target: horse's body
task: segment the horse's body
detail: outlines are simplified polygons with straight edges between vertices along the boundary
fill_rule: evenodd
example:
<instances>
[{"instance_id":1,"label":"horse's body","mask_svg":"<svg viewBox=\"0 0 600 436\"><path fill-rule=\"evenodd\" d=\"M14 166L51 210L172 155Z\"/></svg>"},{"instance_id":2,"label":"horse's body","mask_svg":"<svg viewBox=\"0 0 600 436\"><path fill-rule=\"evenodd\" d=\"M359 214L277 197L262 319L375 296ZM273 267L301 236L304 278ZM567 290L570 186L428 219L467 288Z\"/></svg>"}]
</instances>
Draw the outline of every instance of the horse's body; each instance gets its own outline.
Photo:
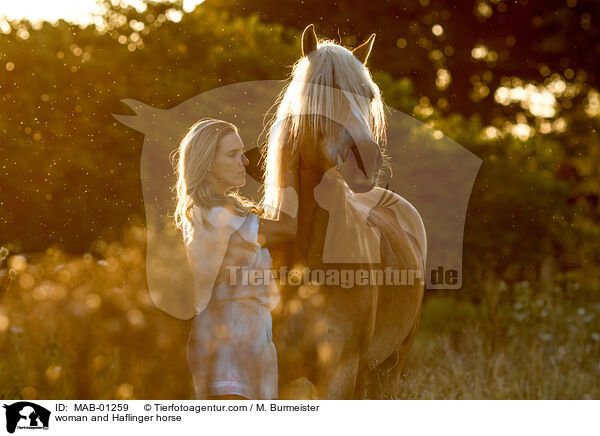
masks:
<instances>
[{"instance_id":1,"label":"horse's body","mask_svg":"<svg viewBox=\"0 0 600 436\"><path fill-rule=\"evenodd\" d=\"M298 172L299 184L298 233L290 242L271 248L274 270L279 272L281 267L302 270L344 271L354 274L359 270L423 270L425 251L425 233L418 213L401 197L374 186L382 162L381 150L371 134L366 127L374 116L368 103L364 107L371 118L359 118L359 99L348 102L350 109L328 126L330 134L309 134L317 130L328 131L316 126L315 118L308 118L307 126L299 128L292 142L289 138L269 143L269 147L279 146L279 153L268 150L272 155L271 164L280 159L291 141L300 155ZM340 282L309 284L307 280L297 280L291 283L280 282L281 303L273 313L273 335L278 354L280 398L314 397L323 398L380 398L392 396L397 390L402 368L416 331L424 292L424 281L400 285L381 284L371 281L347 288ZM309 26L303 36L304 56L318 49L314 31ZM338 256L347 254L357 257L358 262L330 262ZM378 91L372 81L366 84L371 103L377 97ZM317 389L311 395L298 391L298 387L306 387L306 379ZM277 182L267 167L267 187ZM371 37L366 54L361 54L365 63L372 43ZM353 234L354 241L344 241L345 234ZM320 113L332 114L331 108L324 107ZM368 76L362 75L359 81L363 86ZM386 195L392 202L378 201ZM303 92L313 92L310 83ZM327 233L337 231L337 240ZM338 159L338 173L332 169ZM330 240L337 241L334 247L328 246ZM354 78L343 79L350 85ZM326 192L317 199L316 192ZM336 47L331 53L342 53ZM345 59L346 65L355 65ZM308 60L319 61L314 56Z\"/></svg>"},{"instance_id":2,"label":"horse's body","mask_svg":"<svg viewBox=\"0 0 600 436\"><path fill-rule=\"evenodd\" d=\"M319 398L379 398L391 395L396 392L403 364L412 343L419 318L424 286L417 282L413 285L356 286L346 289L340 286L314 285L280 285L281 304L273 316L274 341L278 352L279 377L282 397L299 395L298 391L290 390L290 383L303 376L315 384ZM312 191L320 176L301 171L300 184L299 230L295 239L271 250L275 271L284 265L302 270L305 266L313 270L355 270L372 268L383 270L387 267L395 269L418 269L421 261L419 252L392 217L383 210L371 214L375 226L382 230L381 247L381 263L368 264L322 263L323 246L328 223L328 212L314 202Z\"/></svg>"}]
</instances>

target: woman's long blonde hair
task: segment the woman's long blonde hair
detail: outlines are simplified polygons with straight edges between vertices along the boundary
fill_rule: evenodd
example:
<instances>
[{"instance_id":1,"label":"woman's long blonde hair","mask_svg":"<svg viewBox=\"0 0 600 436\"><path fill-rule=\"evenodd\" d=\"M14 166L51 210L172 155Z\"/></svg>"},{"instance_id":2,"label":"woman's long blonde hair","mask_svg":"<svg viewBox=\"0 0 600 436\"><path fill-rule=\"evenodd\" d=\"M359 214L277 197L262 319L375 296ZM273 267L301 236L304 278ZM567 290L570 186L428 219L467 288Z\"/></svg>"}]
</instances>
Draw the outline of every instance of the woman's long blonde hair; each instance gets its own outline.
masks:
<instances>
[{"instance_id":1,"label":"woman's long blonde hair","mask_svg":"<svg viewBox=\"0 0 600 436\"><path fill-rule=\"evenodd\" d=\"M237 190L222 195L216 192L212 182L206 178L207 173L211 166L217 150L218 142L225 134L233 132L238 133L237 127L229 122L210 118L203 118L194 124L188 131L180 143L179 147L171 154L171 163L177 175L177 183L172 189L176 191L177 203L174 216L175 227L182 230L185 221L191 224L200 218L199 222L207 229L212 229L211 225L207 220L207 214L212 207L219 206L226 206L239 216L245 216L250 212L262 215L264 210L239 194ZM198 206L201 213L200 217L195 217L194 206Z\"/></svg>"}]
</instances>

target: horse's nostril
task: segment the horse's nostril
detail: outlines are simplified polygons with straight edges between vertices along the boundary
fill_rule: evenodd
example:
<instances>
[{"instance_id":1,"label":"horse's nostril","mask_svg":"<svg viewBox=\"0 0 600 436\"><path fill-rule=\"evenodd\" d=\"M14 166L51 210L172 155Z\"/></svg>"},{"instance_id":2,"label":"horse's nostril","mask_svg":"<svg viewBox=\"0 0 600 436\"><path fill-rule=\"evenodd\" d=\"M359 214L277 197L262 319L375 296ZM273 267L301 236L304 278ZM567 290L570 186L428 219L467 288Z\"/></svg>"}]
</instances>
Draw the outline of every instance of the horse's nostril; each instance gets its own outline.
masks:
<instances>
[{"instance_id":1,"label":"horse's nostril","mask_svg":"<svg viewBox=\"0 0 600 436\"><path fill-rule=\"evenodd\" d=\"M352 154L353 152L358 167L362 172L364 175L366 179L367 177L367 172L359 150L356 144L354 144L351 148Z\"/></svg>"}]
</instances>

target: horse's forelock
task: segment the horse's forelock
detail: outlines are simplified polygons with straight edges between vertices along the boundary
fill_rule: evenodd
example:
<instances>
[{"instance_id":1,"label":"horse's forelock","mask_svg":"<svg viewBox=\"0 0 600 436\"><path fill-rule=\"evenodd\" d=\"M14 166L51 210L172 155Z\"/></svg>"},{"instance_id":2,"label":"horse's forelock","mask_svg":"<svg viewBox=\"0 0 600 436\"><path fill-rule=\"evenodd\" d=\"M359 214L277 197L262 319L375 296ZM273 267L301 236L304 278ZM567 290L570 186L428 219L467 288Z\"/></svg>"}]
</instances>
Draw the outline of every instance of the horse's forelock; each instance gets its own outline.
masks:
<instances>
[{"instance_id":1,"label":"horse's forelock","mask_svg":"<svg viewBox=\"0 0 600 436\"><path fill-rule=\"evenodd\" d=\"M351 109L358 113L365 124L371 126L372 134L378 141L383 139L384 126L383 104L379 88L372 79L369 71L354 55L351 51L331 41L327 41L319 44L318 49L313 52L310 57L302 58L303 65L295 71L292 80L330 87L341 90ZM305 87L308 91L301 100L306 106L300 109L302 113L310 113L315 111L326 116L331 115L333 110L340 105L339 98L341 94L332 92L323 92L323 88L316 86Z\"/></svg>"}]
</instances>

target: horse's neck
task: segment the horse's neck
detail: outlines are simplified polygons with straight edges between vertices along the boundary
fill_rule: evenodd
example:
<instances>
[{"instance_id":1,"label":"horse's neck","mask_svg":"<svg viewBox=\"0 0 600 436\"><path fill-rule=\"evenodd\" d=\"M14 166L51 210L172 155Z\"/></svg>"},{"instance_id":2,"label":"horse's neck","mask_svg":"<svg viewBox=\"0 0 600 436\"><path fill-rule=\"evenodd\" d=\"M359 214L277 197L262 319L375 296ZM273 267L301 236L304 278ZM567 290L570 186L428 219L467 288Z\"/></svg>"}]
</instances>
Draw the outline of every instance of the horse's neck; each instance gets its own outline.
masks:
<instances>
[{"instance_id":1,"label":"horse's neck","mask_svg":"<svg viewBox=\"0 0 600 436\"><path fill-rule=\"evenodd\" d=\"M288 261L291 263L300 263L306 265L320 263L322 259L322 250L328 222L328 215L326 211L320 207L315 198L314 188L322 181L323 174L306 169L301 166L299 173L299 201L298 224L298 232L288 255Z\"/></svg>"}]
</instances>

